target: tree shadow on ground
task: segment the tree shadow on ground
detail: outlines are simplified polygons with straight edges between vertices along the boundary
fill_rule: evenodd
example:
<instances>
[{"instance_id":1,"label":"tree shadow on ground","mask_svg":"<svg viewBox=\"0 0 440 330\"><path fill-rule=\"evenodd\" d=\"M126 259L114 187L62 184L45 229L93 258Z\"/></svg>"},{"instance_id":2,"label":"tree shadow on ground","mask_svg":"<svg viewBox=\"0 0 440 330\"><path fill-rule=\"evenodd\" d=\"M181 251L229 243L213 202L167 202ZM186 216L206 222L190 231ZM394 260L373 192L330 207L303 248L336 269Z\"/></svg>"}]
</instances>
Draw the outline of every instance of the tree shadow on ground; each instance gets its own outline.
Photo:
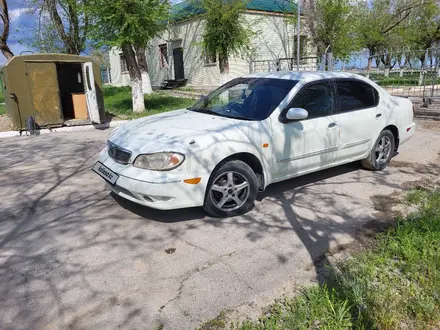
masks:
<instances>
[{"instance_id":1,"label":"tree shadow on ground","mask_svg":"<svg viewBox=\"0 0 440 330\"><path fill-rule=\"evenodd\" d=\"M324 254L343 234L354 238L358 227L374 219L373 215L365 213L365 206L372 201L360 198L362 192L348 193L347 188L355 189L360 183L369 187L380 185L393 189L402 188L389 177L391 169L378 173L363 171L356 163L338 167L272 185L260 194L254 210L242 216L226 219L214 219L206 215L202 208L167 211L155 211L110 195L103 181L90 170L105 142L108 132L83 132L79 134L61 134L2 140L0 166L0 289L2 317L0 324L1 329L32 328L51 326L61 328L106 328L120 326L137 328L161 317L157 310L167 301L154 301L160 292L170 304L178 304L186 285L193 275L216 265L226 265L233 277L222 277L225 282L236 281L240 284L246 276L227 261L235 255L242 264L249 263L243 271L264 273L271 271L259 267L270 261L281 267L296 262L296 251L305 247L318 281L328 262ZM163 259L164 250L177 244L187 246L189 255L170 254L167 259ZM439 173L438 166L427 165L419 170L434 175ZM413 170L407 167L394 167L400 176L410 175ZM204 294L210 299L226 293L205 289ZM243 298L256 296L250 284ZM266 259L260 260L262 254L251 254L256 247L262 250ZM184 305L181 314L172 315L184 318ZM193 295L197 287L189 287ZM284 250L276 249L280 244ZM233 251L226 250L232 245Z\"/></svg>"}]
</instances>

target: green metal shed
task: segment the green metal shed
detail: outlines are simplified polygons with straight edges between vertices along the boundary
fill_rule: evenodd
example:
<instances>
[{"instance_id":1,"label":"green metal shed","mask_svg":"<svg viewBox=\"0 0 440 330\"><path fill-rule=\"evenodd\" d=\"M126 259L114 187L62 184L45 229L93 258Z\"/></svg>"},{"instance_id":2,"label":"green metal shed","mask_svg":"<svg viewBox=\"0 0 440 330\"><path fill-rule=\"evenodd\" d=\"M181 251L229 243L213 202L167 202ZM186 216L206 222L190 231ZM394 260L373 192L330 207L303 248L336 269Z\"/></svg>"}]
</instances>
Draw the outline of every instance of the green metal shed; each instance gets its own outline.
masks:
<instances>
[{"instance_id":1,"label":"green metal shed","mask_svg":"<svg viewBox=\"0 0 440 330\"><path fill-rule=\"evenodd\" d=\"M32 54L15 56L0 70L0 74L7 112L13 123L14 129L21 130L25 129L27 117L33 116L37 125L41 127L58 126L65 124L72 125L76 123L101 123L105 121L105 115L101 79L99 66L91 61L90 57L65 54Z\"/></svg>"}]
</instances>

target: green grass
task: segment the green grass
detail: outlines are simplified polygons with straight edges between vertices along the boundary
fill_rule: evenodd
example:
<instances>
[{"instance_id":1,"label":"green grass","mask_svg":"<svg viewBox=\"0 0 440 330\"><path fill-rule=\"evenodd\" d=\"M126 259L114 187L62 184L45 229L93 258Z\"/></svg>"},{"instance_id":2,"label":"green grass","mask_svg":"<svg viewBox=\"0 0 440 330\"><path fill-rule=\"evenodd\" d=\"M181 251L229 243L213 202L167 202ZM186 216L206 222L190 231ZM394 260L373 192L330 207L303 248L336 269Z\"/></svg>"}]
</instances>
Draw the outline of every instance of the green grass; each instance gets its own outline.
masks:
<instances>
[{"instance_id":1,"label":"green grass","mask_svg":"<svg viewBox=\"0 0 440 330\"><path fill-rule=\"evenodd\" d=\"M430 191L419 189L410 192L407 197L407 202L419 206L417 213L397 221L395 228L378 237L376 247L366 252L356 255L350 260L331 270L325 285L305 289L293 298L284 298L276 302L258 322L245 322L238 327L242 330L270 329L438 329L440 325L440 191Z\"/></svg>"},{"instance_id":2,"label":"green grass","mask_svg":"<svg viewBox=\"0 0 440 330\"><path fill-rule=\"evenodd\" d=\"M0 115L2 115L6 114L6 108L5 104L1 104L5 102L4 97L4 95L2 89L0 88Z\"/></svg>"},{"instance_id":3,"label":"green grass","mask_svg":"<svg viewBox=\"0 0 440 330\"><path fill-rule=\"evenodd\" d=\"M146 116L169 111L187 107L194 104L196 100L192 99L175 97L160 92L156 92L150 95L145 95L145 104L146 110L141 113L133 113L132 106L131 91L130 87L111 87L107 86L103 88L105 110L106 108L107 115L113 116L122 119L133 119Z\"/></svg>"},{"instance_id":4,"label":"green grass","mask_svg":"<svg viewBox=\"0 0 440 330\"><path fill-rule=\"evenodd\" d=\"M389 77L387 77L382 73L378 74L374 73L370 74L370 79L374 81L379 85L383 87L392 86L419 86L419 81L420 75L418 72L412 73L405 72L401 78L399 72L393 72L389 74ZM437 77L436 73L429 72L425 77L425 85L429 86L434 83L435 84L440 84L440 78Z\"/></svg>"}]
</instances>

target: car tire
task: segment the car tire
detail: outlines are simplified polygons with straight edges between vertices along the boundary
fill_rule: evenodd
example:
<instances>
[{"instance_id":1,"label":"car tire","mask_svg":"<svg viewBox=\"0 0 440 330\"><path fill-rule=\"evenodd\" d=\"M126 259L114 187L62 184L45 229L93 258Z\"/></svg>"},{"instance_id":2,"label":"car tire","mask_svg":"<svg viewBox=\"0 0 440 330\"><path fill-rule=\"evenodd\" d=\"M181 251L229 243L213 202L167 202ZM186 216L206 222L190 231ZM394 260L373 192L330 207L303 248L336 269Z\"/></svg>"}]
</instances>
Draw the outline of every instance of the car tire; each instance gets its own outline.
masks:
<instances>
[{"instance_id":1,"label":"car tire","mask_svg":"<svg viewBox=\"0 0 440 330\"><path fill-rule=\"evenodd\" d=\"M231 217L246 213L253 208L258 189L257 178L253 170L245 163L239 160L231 160L222 164L212 173L206 189L204 205L203 206L206 212L215 217Z\"/></svg>"},{"instance_id":2,"label":"car tire","mask_svg":"<svg viewBox=\"0 0 440 330\"><path fill-rule=\"evenodd\" d=\"M361 162L363 167L370 170L376 171L383 170L387 166L394 154L395 144L395 138L392 132L388 130L383 130L380 134L378 138L375 142L371 151L368 157Z\"/></svg>"}]
</instances>

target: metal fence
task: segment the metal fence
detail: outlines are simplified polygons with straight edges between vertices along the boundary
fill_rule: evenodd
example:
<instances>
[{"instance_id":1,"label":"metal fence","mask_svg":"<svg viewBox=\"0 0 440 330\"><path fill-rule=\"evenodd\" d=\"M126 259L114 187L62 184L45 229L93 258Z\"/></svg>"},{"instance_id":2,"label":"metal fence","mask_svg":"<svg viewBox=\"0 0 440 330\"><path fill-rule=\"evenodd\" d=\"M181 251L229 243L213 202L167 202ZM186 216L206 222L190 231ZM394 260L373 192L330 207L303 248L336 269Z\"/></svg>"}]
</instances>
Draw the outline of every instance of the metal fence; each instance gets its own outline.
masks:
<instances>
[{"instance_id":1,"label":"metal fence","mask_svg":"<svg viewBox=\"0 0 440 330\"><path fill-rule=\"evenodd\" d=\"M100 72L101 72L101 76L102 84L110 84L112 82L111 77L111 73L110 69L103 67L101 67Z\"/></svg>"},{"instance_id":2,"label":"metal fence","mask_svg":"<svg viewBox=\"0 0 440 330\"><path fill-rule=\"evenodd\" d=\"M439 66L440 52L440 48L432 48L425 50L419 50L392 52L378 54L371 56L366 52L355 53L344 59L336 59L333 64L333 70L360 74L369 78L387 90L392 95L415 98L421 98L426 107L433 99L440 98L440 70Z\"/></svg>"},{"instance_id":3,"label":"metal fence","mask_svg":"<svg viewBox=\"0 0 440 330\"><path fill-rule=\"evenodd\" d=\"M408 50L382 53L371 56L368 51L352 53L351 55L343 59L334 59L330 54L320 57L306 57L299 60L299 71L341 71L359 74L368 77L384 88L392 95L415 98L421 99L424 106L428 106L434 99L440 99L440 48L431 48L424 50ZM297 60L294 58L278 58L280 59L259 60L255 60L249 65L250 73L257 72L292 71L297 71Z\"/></svg>"},{"instance_id":4,"label":"metal fence","mask_svg":"<svg viewBox=\"0 0 440 330\"><path fill-rule=\"evenodd\" d=\"M297 71L297 60L294 58L278 58L280 59L257 60L253 61L250 66L250 73L261 72L288 71ZM318 58L316 57L305 57L299 60L299 67L300 71L316 71L319 69Z\"/></svg>"}]
</instances>

